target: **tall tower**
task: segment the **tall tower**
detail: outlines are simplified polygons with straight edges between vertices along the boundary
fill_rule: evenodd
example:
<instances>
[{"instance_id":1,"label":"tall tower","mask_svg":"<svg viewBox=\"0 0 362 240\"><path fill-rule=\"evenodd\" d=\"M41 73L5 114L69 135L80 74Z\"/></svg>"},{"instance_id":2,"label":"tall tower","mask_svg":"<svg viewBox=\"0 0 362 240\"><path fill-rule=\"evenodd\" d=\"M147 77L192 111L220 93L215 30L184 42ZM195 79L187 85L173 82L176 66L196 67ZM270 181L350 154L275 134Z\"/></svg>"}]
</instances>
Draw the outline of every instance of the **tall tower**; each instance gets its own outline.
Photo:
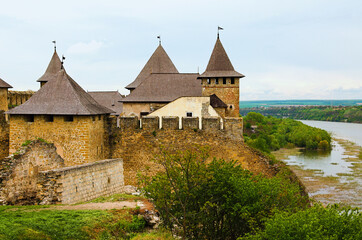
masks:
<instances>
[{"instance_id":1,"label":"tall tower","mask_svg":"<svg viewBox=\"0 0 362 240\"><path fill-rule=\"evenodd\" d=\"M239 79L245 76L234 70L234 68L218 36L212 53L207 67L205 72L201 74L198 78L202 80L202 96L209 96L215 94L228 106L226 112L225 117L239 117Z\"/></svg>"}]
</instances>

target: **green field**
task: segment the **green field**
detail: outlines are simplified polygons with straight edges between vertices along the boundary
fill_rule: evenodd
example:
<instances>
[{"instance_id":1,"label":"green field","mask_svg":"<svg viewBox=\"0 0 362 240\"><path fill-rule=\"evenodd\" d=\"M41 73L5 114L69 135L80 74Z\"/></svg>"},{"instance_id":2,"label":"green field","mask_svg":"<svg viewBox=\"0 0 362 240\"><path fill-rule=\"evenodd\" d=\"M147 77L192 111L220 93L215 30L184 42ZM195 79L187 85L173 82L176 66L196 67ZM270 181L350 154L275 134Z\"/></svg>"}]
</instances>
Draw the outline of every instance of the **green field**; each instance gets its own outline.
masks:
<instances>
[{"instance_id":1,"label":"green field","mask_svg":"<svg viewBox=\"0 0 362 240\"><path fill-rule=\"evenodd\" d=\"M246 101L240 101L239 104L240 108L266 107L279 106L301 105L306 106L304 105L325 106L355 106L359 104L357 103L362 103L362 99L356 99L354 100L268 100Z\"/></svg>"}]
</instances>

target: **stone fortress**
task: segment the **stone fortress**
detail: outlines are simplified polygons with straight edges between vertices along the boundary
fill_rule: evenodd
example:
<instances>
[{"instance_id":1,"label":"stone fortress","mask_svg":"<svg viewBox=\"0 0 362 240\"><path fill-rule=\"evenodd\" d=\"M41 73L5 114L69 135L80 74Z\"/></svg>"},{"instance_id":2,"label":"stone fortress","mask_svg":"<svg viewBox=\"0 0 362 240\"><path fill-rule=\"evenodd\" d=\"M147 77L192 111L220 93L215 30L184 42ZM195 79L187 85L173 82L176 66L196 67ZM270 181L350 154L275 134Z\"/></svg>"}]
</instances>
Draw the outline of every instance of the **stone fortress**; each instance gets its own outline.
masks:
<instances>
[{"instance_id":1,"label":"stone fortress","mask_svg":"<svg viewBox=\"0 0 362 240\"><path fill-rule=\"evenodd\" d=\"M85 92L67 73L55 49L49 64L43 76L39 80L41 88L26 101L14 108L8 109L12 104L7 96L10 85L0 79L1 110L0 127L0 160L0 200L7 204L26 204L75 203L122 191L124 184L137 184L137 173L142 172L155 173L160 167L152 161L153 156L161 152L161 147L183 149L187 149L196 145L210 147L210 157L215 157L238 160L243 166L253 171L272 174L265 161L260 161L260 156L245 146L242 137L243 122L239 114L239 79L245 76L235 71L218 36L205 72L201 74L195 73L179 73L160 43L155 51L135 80L126 87L131 93L125 97L116 92Z\"/></svg>"}]
</instances>

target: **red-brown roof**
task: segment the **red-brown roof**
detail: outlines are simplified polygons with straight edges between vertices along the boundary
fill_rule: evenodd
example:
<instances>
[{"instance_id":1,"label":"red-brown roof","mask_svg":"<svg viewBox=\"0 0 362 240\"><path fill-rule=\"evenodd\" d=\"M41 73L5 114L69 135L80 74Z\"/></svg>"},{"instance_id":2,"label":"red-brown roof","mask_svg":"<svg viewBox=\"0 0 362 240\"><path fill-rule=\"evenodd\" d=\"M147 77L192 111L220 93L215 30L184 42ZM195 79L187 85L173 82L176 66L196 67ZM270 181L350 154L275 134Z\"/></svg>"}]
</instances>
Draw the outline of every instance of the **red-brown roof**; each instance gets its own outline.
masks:
<instances>
[{"instance_id":1,"label":"red-brown roof","mask_svg":"<svg viewBox=\"0 0 362 240\"><path fill-rule=\"evenodd\" d=\"M172 74L168 73L153 73L145 80L134 90L125 98L120 101L125 102L170 102L180 97L187 96L202 96L202 91L201 80L197 79L200 74L194 73L176 73Z\"/></svg>"},{"instance_id":2,"label":"red-brown roof","mask_svg":"<svg viewBox=\"0 0 362 240\"><path fill-rule=\"evenodd\" d=\"M0 88L11 88L13 87L0 78Z\"/></svg>"},{"instance_id":3,"label":"red-brown roof","mask_svg":"<svg viewBox=\"0 0 362 240\"><path fill-rule=\"evenodd\" d=\"M178 71L169 57L164 49L161 44L160 44L152 55L135 80L127 86L126 85L126 89L130 89L129 90L137 88L145 79L149 77L151 73L178 73Z\"/></svg>"},{"instance_id":4,"label":"red-brown roof","mask_svg":"<svg viewBox=\"0 0 362 240\"><path fill-rule=\"evenodd\" d=\"M60 70L62 66L61 61L56 51L54 51L53 55L49 64L45 72L37 81L38 82L47 82L56 78L56 75Z\"/></svg>"},{"instance_id":5,"label":"red-brown roof","mask_svg":"<svg viewBox=\"0 0 362 240\"><path fill-rule=\"evenodd\" d=\"M235 71L233 66L221 42L219 38L217 38L215 45L205 72L199 76L201 77L199 78L221 77L237 77L241 78L245 76L239 73L240 72Z\"/></svg>"},{"instance_id":6,"label":"red-brown roof","mask_svg":"<svg viewBox=\"0 0 362 240\"><path fill-rule=\"evenodd\" d=\"M68 75L64 69L62 69L56 74L56 78L46 84L27 101L23 104L10 110L6 113L13 114L56 115L89 115L108 114L113 112L113 111L99 104L87 93Z\"/></svg>"}]
</instances>

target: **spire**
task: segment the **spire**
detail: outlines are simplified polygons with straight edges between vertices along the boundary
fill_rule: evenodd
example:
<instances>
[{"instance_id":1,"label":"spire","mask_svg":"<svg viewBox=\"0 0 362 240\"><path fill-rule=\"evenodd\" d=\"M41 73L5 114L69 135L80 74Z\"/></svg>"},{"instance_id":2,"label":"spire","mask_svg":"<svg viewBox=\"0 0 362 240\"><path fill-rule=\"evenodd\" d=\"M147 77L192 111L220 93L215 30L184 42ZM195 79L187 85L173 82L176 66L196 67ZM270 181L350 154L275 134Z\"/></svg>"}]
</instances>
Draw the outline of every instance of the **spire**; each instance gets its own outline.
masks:
<instances>
[{"instance_id":1,"label":"spire","mask_svg":"<svg viewBox=\"0 0 362 240\"><path fill-rule=\"evenodd\" d=\"M138 86L147 78L153 73L179 73L178 71L169 57L164 49L160 43L159 45L139 74L135 80L127 86L125 88L130 90L134 89Z\"/></svg>"},{"instance_id":2,"label":"spire","mask_svg":"<svg viewBox=\"0 0 362 240\"><path fill-rule=\"evenodd\" d=\"M56 51L56 47L54 44L54 52L49 64L45 72L37 81L38 82L46 83L47 82L55 78L55 75L60 71L62 67L62 63ZM55 44L55 41L52 42Z\"/></svg>"},{"instance_id":3,"label":"spire","mask_svg":"<svg viewBox=\"0 0 362 240\"><path fill-rule=\"evenodd\" d=\"M241 74L234 70L234 68L222 44L218 35L215 45L205 72L199 76L202 78L203 77L243 77L245 76ZM223 29L219 29L217 30L221 30Z\"/></svg>"}]
</instances>

